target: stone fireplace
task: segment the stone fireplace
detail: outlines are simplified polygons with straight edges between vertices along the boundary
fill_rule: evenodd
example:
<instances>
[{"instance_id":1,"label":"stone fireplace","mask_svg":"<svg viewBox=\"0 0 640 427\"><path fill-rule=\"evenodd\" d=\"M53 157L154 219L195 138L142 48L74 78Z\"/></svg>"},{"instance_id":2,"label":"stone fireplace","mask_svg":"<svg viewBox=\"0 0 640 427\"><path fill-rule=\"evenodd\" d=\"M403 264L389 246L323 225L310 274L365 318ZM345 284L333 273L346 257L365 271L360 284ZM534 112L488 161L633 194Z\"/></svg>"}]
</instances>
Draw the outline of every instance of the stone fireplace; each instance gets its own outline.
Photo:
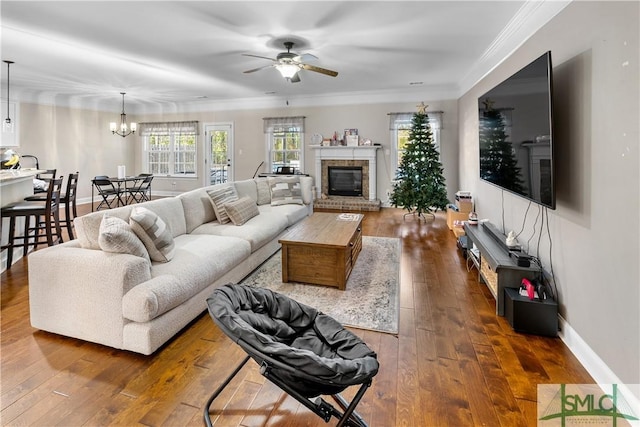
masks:
<instances>
[{"instance_id":1,"label":"stone fireplace","mask_svg":"<svg viewBox=\"0 0 640 427\"><path fill-rule=\"evenodd\" d=\"M377 198L376 180L377 174L377 150L380 146L312 146L316 154L315 164L316 168L315 178L318 207L328 203L327 208L344 208L366 210L379 210L380 202ZM329 168L341 168L345 170L361 170L361 194L341 195L332 195L329 186ZM377 209L365 208L365 205L371 205Z\"/></svg>"}]
</instances>

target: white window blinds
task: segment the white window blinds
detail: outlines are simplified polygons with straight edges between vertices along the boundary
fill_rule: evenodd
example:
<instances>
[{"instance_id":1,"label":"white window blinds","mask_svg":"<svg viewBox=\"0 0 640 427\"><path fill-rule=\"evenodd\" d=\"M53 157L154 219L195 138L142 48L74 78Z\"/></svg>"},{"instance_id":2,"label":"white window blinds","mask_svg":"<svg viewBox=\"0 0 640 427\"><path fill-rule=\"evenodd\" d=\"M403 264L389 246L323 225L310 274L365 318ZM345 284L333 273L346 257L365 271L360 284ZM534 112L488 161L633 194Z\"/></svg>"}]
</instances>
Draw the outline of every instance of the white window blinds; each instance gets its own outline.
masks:
<instances>
[{"instance_id":1,"label":"white window blinds","mask_svg":"<svg viewBox=\"0 0 640 427\"><path fill-rule=\"evenodd\" d=\"M263 118L263 127L264 133L293 132L297 132L304 133L304 116L296 116L294 117L271 117Z\"/></svg>"},{"instance_id":2,"label":"white window blinds","mask_svg":"<svg viewBox=\"0 0 640 427\"><path fill-rule=\"evenodd\" d=\"M140 136L162 135L183 134L192 134L199 135L199 130L198 121L182 121L178 122L160 122L138 123Z\"/></svg>"}]
</instances>

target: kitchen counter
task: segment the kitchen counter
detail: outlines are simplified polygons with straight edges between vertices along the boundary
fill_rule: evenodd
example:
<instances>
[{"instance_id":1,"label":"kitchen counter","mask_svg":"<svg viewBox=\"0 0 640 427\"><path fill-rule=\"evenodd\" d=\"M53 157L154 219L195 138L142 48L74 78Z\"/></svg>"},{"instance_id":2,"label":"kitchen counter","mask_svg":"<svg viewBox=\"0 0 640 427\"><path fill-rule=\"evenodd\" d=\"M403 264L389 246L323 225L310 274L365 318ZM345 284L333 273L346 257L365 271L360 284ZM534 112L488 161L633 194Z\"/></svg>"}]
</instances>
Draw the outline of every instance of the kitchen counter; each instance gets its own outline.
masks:
<instances>
[{"instance_id":1,"label":"kitchen counter","mask_svg":"<svg viewBox=\"0 0 640 427\"><path fill-rule=\"evenodd\" d=\"M29 170L22 169L20 170L4 170L0 171L0 195L1 193L0 205L5 206L8 204L22 200L26 197L33 194L33 179L37 174L45 172L44 170L33 169Z\"/></svg>"},{"instance_id":2,"label":"kitchen counter","mask_svg":"<svg viewBox=\"0 0 640 427\"><path fill-rule=\"evenodd\" d=\"M23 200L26 197L34 194L33 179L37 174L45 172L44 170L30 169L22 169L18 170L0 170L0 206L4 207L9 204ZM0 241L2 245L6 244L8 240L8 219L4 217L2 227L2 234L0 237ZM24 226L24 220L20 217L16 224L16 230L23 230ZM6 270L6 251L2 251L2 271ZM15 250L13 259L16 260L22 256L22 250Z\"/></svg>"},{"instance_id":3,"label":"kitchen counter","mask_svg":"<svg viewBox=\"0 0 640 427\"><path fill-rule=\"evenodd\" d=\"M9 183L16 182L30 178L32 179L37 174L45 172L44 170L34 169L21 169L17 170L0 170L0 185L4 185L5 183Z\"/></svg>"}]
</instances>

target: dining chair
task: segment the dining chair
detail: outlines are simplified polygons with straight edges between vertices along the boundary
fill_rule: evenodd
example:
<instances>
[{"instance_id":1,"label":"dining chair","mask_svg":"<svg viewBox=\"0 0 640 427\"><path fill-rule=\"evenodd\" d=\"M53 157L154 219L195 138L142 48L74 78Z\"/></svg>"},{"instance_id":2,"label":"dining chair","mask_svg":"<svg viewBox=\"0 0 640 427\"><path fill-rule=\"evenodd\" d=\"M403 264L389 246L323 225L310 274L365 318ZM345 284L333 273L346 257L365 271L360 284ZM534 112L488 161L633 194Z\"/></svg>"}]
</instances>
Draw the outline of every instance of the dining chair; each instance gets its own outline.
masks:
<instances>
[{"instance_id":1,"label":"dining chair","mask_svg":"<svg viewBox=\"0 0 640 427\"><path fill-rule=\"evenodd\" d=\"M101 200L95 210L99 210L102 208L106 208L110 209L124 204L122 197L123 192L118 189L109 178L110 177L104 175L102 176L97 176L92 180L93 186L101 197Z\"/></svg>"},{"instance_id":2,"label":"dining chair","mask_svg":"<svg viewBox=\"0 0 640 427\"><path fill-rule=\"evenodd\" d=\"M127 198L127 202L130 203L134 202L139 203L151 200L151 185L154 175L152 174L139 174L137 177L138 179L131 188L127 189L128 196Z\"/></svg>"}]
</instances>

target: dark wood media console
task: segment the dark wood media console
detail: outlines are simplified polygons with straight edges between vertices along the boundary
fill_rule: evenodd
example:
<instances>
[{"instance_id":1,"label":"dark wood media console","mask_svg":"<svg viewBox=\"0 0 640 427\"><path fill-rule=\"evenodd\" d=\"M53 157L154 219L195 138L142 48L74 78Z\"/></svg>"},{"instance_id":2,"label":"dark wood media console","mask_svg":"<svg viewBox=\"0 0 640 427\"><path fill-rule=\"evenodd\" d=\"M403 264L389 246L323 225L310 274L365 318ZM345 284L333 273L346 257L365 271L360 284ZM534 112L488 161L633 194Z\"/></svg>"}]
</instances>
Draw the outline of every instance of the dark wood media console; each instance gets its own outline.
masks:
<instances>
[{"instance_id":1,"label":"dark wood media console","mask_svg":"<svg viewBox=\"0 0 640 427\"><path fill-rule=\"evenodd\" d=\"M507 248L499 243L500 238L503 242L506 237L498 233L494 227L487 223L472 225L465 223L464 227L466 235L469 240L468 247L471 248L471 242L479 249L477 254L468 248L468 255L479 270L479 279L485 283L496 300L496 314L504 316L505 288L519 288L522 278L535 279L540 273L540 267L532 265L528 267L518 266L515 260L509 256Z\"/></svg>"}]
</instances>

